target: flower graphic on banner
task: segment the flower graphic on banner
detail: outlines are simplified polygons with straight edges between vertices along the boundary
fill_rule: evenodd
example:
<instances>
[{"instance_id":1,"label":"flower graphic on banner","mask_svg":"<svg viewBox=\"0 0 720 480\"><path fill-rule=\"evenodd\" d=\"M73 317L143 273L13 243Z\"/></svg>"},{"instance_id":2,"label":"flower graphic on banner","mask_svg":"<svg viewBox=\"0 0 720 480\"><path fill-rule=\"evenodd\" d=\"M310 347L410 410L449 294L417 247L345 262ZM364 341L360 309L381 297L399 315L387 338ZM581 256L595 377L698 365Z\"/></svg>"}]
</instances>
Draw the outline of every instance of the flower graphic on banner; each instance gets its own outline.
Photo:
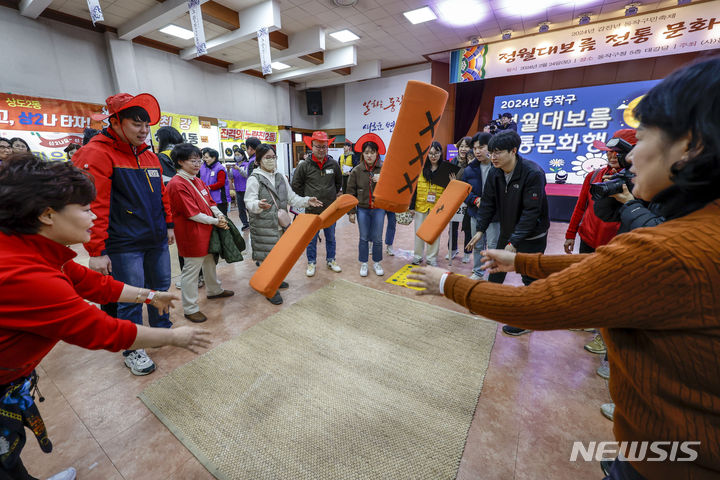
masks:
<instances>
[{"instance_id":1,"label":"flower graphic on banner","mask_svg":"<svg viewBox=\"0 0 720 480\"><path fill-rule=\"evenodd\" d=\"M576 160L572 160L572 171L578 175L584 175L590 172L603 167L607 165L607 159L605 153L596 153L588 152L588 154L576 156Z\"/></svg>"},{"instance_id":2,"label":"flower graphic on banner","mask_svg":"<svg viewBox=\"0 0 720 480\"><path fill-rule=\"evenodd\" d=\"M557 172L562 169L565 163L565 159L554 158L556 159L552 159L549 161L550 171L553 172Z\"/></svg>"}]
</instances>

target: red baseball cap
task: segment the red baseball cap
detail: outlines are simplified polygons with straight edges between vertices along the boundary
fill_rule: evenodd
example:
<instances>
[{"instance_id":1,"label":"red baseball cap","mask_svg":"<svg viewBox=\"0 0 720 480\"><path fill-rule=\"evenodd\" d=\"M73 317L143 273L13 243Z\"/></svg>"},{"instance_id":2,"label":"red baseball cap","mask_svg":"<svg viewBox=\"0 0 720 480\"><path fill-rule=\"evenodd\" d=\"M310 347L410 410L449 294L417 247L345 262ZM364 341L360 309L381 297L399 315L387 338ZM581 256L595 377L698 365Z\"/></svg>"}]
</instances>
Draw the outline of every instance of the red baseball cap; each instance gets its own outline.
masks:
<instances>
[{"instance_id":1,"label":"red baseball cap","mask_svg":"<svg viewBox=\"0 0 720 480\"><path fill-rule=\"evenodd\" d=\"M615 132L611 138L619 138L624 140L633 145L637 144L636 133L636 129L622 129ZM594 147L602 151L611 151L611 149L606 146L606 144L596 139L593 143Z\"/></svg>"},{"instance_id":2,"label":"red baseball cap","mask_svg":"<svg viewBox=\"0 0 720 480\"><path fill-rule=\"evenodd\" d=\"M147 93L143 93L133 96L127 93L118 93L107 98L106 103L108 114L95 114L91 115L92 120L102 121L123 110L133 107L140 107L147 111L150 118L149 125L154 125L158 123L160 119L160 108L157 99L152 95Z\"/></svg>"},{"instance_id":3,"label":"red baseball cap","mask_svg":"<svg viewBox=\"0 0 720 480\"><path fill-rule=\"evenodd\" d=\"M304 143L310 148L312 148L312 141L315 141L331 143L335 140L335 137L329 138L326 132L322 131L314 131L312 136L304 136L303 139Z\"/></svg>"}]
</instances>

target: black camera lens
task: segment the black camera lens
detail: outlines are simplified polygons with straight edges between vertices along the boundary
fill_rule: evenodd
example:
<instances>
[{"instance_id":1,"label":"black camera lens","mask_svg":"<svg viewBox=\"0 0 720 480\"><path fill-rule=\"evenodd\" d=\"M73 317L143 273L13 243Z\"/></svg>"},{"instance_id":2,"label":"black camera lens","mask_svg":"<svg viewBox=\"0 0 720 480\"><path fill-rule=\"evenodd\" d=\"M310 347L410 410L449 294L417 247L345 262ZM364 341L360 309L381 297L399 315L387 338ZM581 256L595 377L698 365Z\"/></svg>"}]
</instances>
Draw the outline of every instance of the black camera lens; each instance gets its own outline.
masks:
<instances>
[{"instance_id":1,"label":"black camera lens","mask_svg":"<svg viewBox=\"0 0 720 480\"><path fill-rule=\"evenodd\" d=\"M590 185L590 193L593 200L597 200L611 196L622 192L624 188L622 188L625 183L625 179L621 178L615 178L601 183L595 183Z\"/></svg>"}]
</instances>

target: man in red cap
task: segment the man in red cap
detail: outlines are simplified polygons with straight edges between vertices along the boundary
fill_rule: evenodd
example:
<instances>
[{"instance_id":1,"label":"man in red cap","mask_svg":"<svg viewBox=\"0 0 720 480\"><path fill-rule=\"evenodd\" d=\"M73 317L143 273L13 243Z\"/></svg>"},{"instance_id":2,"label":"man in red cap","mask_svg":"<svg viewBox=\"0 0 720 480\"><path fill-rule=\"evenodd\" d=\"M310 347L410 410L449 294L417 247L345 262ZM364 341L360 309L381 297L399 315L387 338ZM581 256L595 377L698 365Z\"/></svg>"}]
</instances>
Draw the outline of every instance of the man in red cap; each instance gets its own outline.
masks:
<instances>
[{"instance_id":1,"label":"man in red cap","mask_svg":"<svg viewBox=\"0 0 720 480\"><path fill-rule=\"evenodd\" d=\"M608 165L587 174L566 232L566 240L564 246L566 253L571 254L574 248L576 236L579 232L580 240L579 253L593 253L597 247L607 244L617 233L619 226L619 222L604 222L595 215L593 207L594 202L589 193L591 183L603 182L603 177L613 175L621 169L617 156L617 152L597 140L594 147L607 153ZM623 129L615 132L612 138L622 139L634 146L637 142L634 129Z\"/></svg>"},{"instance_id":2,"label":"man in red cap","mask_svg":"<svg viewBox=\"0 0 720 480\"><path fill-rule=\"evenodd\" d=\"M165 291L169 288L171 275L168 245L174 243L172 217L162 178L162 168L158 158L144 141L149 136L149 126L159 123L160 109L157 101L152 95L145 93L135 96L122 92L106 99L107 113L94 115L95 120L108 120L109 126L95 136L73 156L73 163L93 176L98 195L90 206L97 217L91 230L91 240L84 245L90 256L89 268L110 276L129 285ZM123 352L124 362L134 375L146 375L154 371L155 365L143 349ZM118 303L117 317L142 325L142 303ZM170 328L169 316L148 305L148 319L151 327Z\"/></svg>"},{"instance_id":3,"label":"man in red cap","mask_svg":"<svg viewBox=\"0 0 720 480\"><path fill-rule=\"evenodd\" d=\"M313 150L311 158L298 164L292 182L292 188L298 195L303 196L315 197L322 202L322 207L308 207L304 210L308 213L319 214L329 205L333 203L342 187L342 173L339 165L335 160L328 158L328 147L335 137L329 139L326 132L314 131L311 137L304 137L305 144ZM336 248L335 235L335 223L329 227L324 229L324 236L326 244L326 257L327 267L335 272L341 272L341 268L335 261ZM316 268L317 246L318 234L316 234L310 242L306 251L308 262L306 273L309 277L314 276Z\"/></svg>"}]
</instances>

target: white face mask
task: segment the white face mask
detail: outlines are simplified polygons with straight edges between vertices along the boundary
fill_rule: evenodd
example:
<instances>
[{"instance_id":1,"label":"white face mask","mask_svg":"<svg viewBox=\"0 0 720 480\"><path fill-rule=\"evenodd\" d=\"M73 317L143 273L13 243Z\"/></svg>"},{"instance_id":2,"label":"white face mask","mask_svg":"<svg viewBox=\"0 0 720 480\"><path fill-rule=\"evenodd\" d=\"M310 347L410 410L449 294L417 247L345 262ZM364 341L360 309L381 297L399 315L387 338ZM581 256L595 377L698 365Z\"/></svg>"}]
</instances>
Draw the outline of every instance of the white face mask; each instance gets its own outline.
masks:
<instances>
[{"instance_id":1,"label":"white face mask","mask_svg":"<svg viewBox=\"0 0 720 480\"><path fill-rule=\"evenodd\" d=\"M262 168L268 171L272 171L276 169L277 159L274 157L263 157L261 161L261 164Z\"/></svg>"}]
</instances>

